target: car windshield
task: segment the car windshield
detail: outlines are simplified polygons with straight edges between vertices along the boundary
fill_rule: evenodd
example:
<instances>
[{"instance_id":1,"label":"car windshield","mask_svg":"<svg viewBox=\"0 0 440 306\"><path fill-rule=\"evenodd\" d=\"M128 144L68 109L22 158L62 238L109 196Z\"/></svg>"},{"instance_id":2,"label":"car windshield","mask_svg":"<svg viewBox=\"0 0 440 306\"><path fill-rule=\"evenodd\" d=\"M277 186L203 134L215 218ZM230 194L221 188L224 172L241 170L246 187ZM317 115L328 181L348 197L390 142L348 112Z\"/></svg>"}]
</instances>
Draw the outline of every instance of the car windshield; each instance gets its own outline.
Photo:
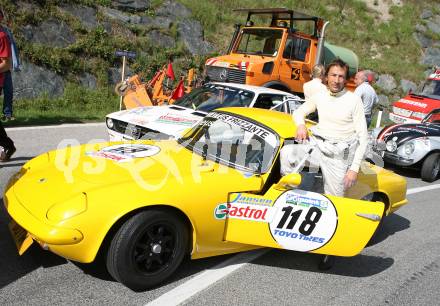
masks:
<instances>
[{"instance_id":1,"label":"car windshield","mask_svg":"<svg viewBox=\"0 0 440 306\"><path fill-rule=\"evenodd\" d=\"M271 165L279 146L279 139L276 133L264 126L256 122L240 117L220 112L214 112L208 114L202 121L189 132L178 140L180 144L197 154L202 156L209 160L215 161L240 170L256 173L262 173L267 172Z\"/></svg>"},{"instance_id":2,"label":"car windshield","mask_svg":"<svg viewBox=\"0 0 440 306\"><path fill-rule=\"evenodd\" d=\"M420 95L435 99L440 99L440 80L427 80L424 85L422 91L417 95Z\"/></svg>"},{"instance_id":3,"label":"car windshield","mask_svg":"<svg viewBox=\"0 0 440 306\"><path fill-rule=\"evenodd\" d=\"M244 54L248 54L270 56L276 56L278 52L283 32L282 30L264 29L252 29L243 29L240 42L235 51L237 53Z\"/></svg>"},{"instance_id":4,"label":"car windshield","mask_svg":"<svg viewBox=\"0 0 440 306\"><path fill-rule=\"evenodd\" d=\"M221 107L230 107L235 106L246 107L250 105L254 97L254 93L252 92L232 87L217 85L219 84L209 84L194 90L190 93L174 103L176 105L184 107L192 108L196 110L208 112Z\"/></svg>"},{"instance_id":5,"label":"car windshield","mask_svg":"<svg viewBox=\"0 0 440 306\"><path fill-rule=\"evenodd\" d=\"M436 109L431 112L424 118L423 122L428 123L435 123L439 124L440 122L440 109Z\"/></svg>"}]
</instances>

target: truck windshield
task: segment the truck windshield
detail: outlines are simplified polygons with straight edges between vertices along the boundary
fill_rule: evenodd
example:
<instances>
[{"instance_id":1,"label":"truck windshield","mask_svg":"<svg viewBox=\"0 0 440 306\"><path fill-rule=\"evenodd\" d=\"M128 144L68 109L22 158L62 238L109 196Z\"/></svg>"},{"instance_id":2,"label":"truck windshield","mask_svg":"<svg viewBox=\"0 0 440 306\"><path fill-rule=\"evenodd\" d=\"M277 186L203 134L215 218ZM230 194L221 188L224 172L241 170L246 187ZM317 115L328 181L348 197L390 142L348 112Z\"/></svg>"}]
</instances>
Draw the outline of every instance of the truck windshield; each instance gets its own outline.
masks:
<instances>
[{"instance_id":1,"label":"truck windshield","mask_svg":"<svg viewBox=\"0 0 440 306\"><path fill-rule=\"evenodd\" d=\"M254 99L254 92L247 91L232 87L215 84L209 84L194 90L190 93L177 101L173 104L197 110L208 112L221 107L229 107L233 106L242 107L248 107Z\"/></svg>"},{"instance_id":2,"label":"truck windshield","mask_svg":"<svg viewBox=\"0 0 440 306\"><path fill-rule=\"evenodd\" d=\"M422 91L417 95L420 95L435 99L440 99L440 80L427 80L424 85Z\"/></svg>"},{"instance_id":3,"label":"truck windshield","mask_svg":"<svg viewBox=\"0 0 440 306\"><path fill-rule=\"evenodd\" d=\"M240 41L235 51L236 53L258 55L271 56L273 57L277 55L279 48L283 32L282 30L249 28L242 29L242 32Z\"/></svg>"}]
</instances>

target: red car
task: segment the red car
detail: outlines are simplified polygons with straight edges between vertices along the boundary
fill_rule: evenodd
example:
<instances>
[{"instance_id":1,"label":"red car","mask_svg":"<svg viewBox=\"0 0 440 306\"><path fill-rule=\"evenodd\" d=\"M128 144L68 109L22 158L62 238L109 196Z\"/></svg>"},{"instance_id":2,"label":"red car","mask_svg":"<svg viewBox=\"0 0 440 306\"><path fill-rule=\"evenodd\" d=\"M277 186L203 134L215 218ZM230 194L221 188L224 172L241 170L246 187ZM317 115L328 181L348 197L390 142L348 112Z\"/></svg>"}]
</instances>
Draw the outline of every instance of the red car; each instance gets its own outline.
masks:
<instances>
[{"instance_id":1,"label":"red car","mask_svg":"<svg viewBox=\"0 0 440 306\"><path fill-rule=\"evenodd\" d=\"M394 103L392 111L389 115L390 120L396 123L420 123L432 110L440 108L440 67L434 73L430 74L420 92L409 92L408 95Z\"/></svg>"}]
</instances>

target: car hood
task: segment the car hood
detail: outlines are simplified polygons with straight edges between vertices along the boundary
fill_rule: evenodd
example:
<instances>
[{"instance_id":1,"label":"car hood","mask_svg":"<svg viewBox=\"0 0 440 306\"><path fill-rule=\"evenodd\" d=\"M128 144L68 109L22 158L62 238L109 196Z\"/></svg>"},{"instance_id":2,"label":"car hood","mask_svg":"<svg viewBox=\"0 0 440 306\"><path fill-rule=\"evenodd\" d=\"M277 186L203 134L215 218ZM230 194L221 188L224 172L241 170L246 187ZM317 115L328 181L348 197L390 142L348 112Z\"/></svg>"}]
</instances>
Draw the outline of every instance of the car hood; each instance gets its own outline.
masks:
<instances>
[{"instance_id":1,"label":"car hood","mask_svg":"<svg viewBox=\"0 0 440 306\"><path fill-rule=\"evenodd\" d=\"M128 185L138 184L140 190L152 191L171 190L172 186L176 184L190 187L195 184L193 169L204 162L202 158L181 146L174 140L155 142L109 143L90 145L86 145L53 151L39 156L27 163L21 171L20 178L8 186L7 192L11 192L26 209L39 219L44 219L50 207L104 188L110 192L114 191L123 192ZM139 157L120 159L122 155L118 155L107 149L121 146L130 147L142 145L148 149L141 153L137 152ZM208 161L211 173L218 164ZM231 169L234 173L239 171Z\"/></svg>"},{"instance_id":2,"label":"car hood","mask_svg":"<svg viewBox=\"0 0 440 306\"><path fill-rule=\"evenodd\" d=\"M193 126L203 118L207 113L200 111L196 111L192 109L175 105L167 105L165 106L141 107L109 114L107 117L124 122L156 131L176 137L180 136L185 130Z\"/></svg>"},{"instance_id":3,"label":"car hood","mask_svg":"<svg viewBox=\"0 0 440 306\"><path fill-rule=\"evenodd\" d=\"M414 139L421 137L440 136L440 125L434 124L418 123L420 124L401 124L393 125L386 127L380 132L377 139L386 142L389 140L394 139L398 146L405 142L409 140Z\"/></svg>"},{"instance_id":4,"label":"car hood","mask_svg":"<svg viewBox=\"0 0 440 306\"><path fill-rule=\"evenodd\" d=\"M432 110L440 107L440 100L431 98L430 97L413 94L410 94L398 100L399 101L394 102L393 106L407 110L410 110L416 112L420 112L426 114Z\"/></svg>"}]
</instances>

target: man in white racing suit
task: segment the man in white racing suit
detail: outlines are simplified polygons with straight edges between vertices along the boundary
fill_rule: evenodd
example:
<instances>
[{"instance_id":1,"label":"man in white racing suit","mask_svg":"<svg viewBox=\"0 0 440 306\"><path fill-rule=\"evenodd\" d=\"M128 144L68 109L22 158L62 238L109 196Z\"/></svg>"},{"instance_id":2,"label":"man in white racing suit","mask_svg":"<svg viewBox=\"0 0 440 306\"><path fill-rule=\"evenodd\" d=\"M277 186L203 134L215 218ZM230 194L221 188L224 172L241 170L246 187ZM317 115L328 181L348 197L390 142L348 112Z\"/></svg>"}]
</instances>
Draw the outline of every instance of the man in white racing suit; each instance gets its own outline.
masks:
<instances>
[{"instance_id":1,"label":"man in white racing suit","mask_svg":"<svg viewBox=\"0 0 440 306\"><path fill-rule=\"evenodd\" d=\"M311 128L311 143L316 144L310 163L319 166L323 174L325 194L344 196L346 190L353 186L356 182L361 163L367 148L368 140L368 134L362 101L360 97L345 89L345 84L348 74L348 64L337 58L326 67L327 91L316 94L299 107L292 115L297 127L296 141L302 143L309 138L304 118L309 114L317 110L319 118L319 123ZM281 174L288 174L294 167L291 162L297 162L305 152L297 149L298 145L288 145L281 151ZM332 267L333 256L324 256L320 264L320 269L328 269ZM292 156L292 151L301 156Z\"/></svg>"},{"instance_id":2,"label":"man in white racing suit","mask_svg":"<svg viewBox=\"0 0 440 306\"><path fill-rule=\"evenodd\" d=\"M317 145L311 163L317 163L323 172L324 182L324 189L327 194L338 196L344 196L345 191L356 183L358 171L368 144L368 135L362 101L358 96L345 89L345 84L348 72L348 66L342 60L338 59L328 65L326 72L328 91L317 93L303 104L292 114L297 127L296 140L301 143L308 139L308 133L304 120L307 115L317 110L319 117L319 123L311 129L313 141ZM283 174L289 173L293 169L291 151L286 147L281 154L281 170Z\"/></svg>"}]
</instances>

